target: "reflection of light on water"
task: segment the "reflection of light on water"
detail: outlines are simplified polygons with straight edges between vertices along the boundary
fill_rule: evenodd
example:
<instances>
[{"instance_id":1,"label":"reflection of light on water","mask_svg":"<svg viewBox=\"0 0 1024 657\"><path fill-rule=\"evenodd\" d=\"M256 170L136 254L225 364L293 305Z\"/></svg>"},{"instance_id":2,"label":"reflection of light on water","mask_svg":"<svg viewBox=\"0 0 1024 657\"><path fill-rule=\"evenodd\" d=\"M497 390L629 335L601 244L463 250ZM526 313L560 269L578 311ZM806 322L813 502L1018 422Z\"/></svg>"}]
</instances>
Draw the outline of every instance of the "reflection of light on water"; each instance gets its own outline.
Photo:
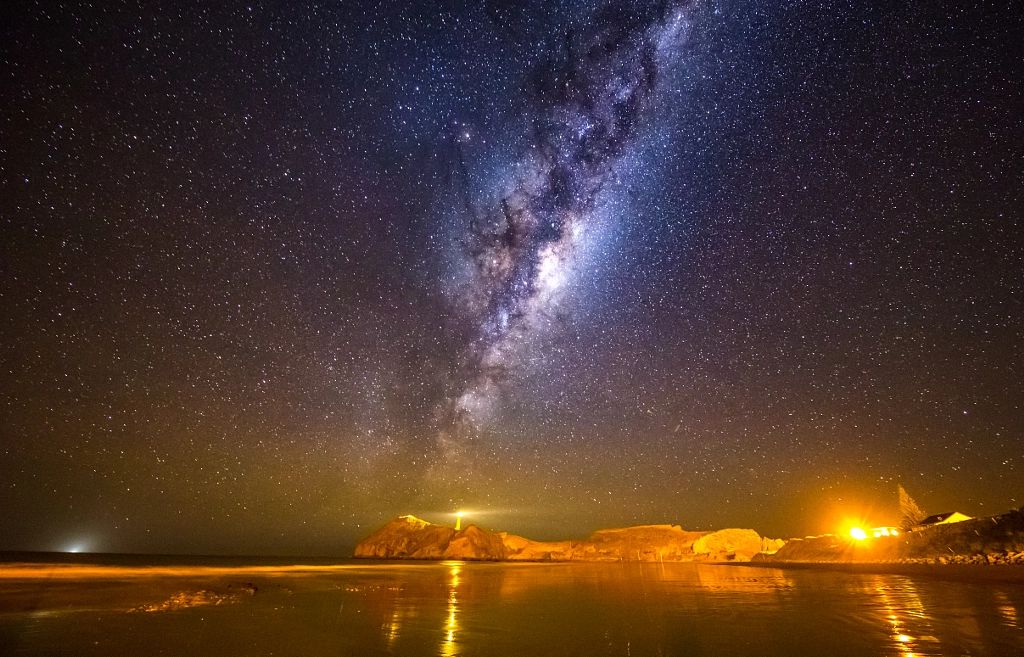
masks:
<instances>
[{"instance_id":1,"label":"reflection of light on water","mask_svg":"<svg viewBox=\"0 0 1024 657\"><path fill-rule=\"evenodd\" d=\"M1008 627L1014 628L1019 626L1019 621L1017 611L1008 598L1003 592L996 591L995 594L998 600L997 607L1004 622Z\"/></svg>"},{"instance_id":2,"label":"reflection of light on water","mask_svg":"<svg viewBox=\"0 0 1024 657\"><path fill-rule=\"evenodd\" d=\"M456 619L457 603L454 590L452 591L449 600L448 606L447 633L442 652L442 654L446 656L455 654L455 649L454 640L457 621Z\"/></svg>"},{"instance_id":3,"label":"reflection of light on water","mask_svg":"<svg viewBox=\"0 0 1024 657\"><path fill-rule=\"evenodd\" d=\"M696 570L697 580L702 587L709 590L724 593L735 593L754 594L777 593L791 590L794 585L790 578L781 569L758 569L754 570L717 566L707 566Z\"/></svg>"},{"instance_id":4,"label":"reflection of light on water","mask_svg":"<svg viewBox=\"0 0 1024 657\"><path fill-rule=\"evenodd\" d=\"M401 614L396 610L393 614L387 626L387 642L390 649L394 644L401 628Z\"/></svg>"},{"instance_id":5,"label":"reflection of light on water","mask_svg":"<svg viewBox=\"0 0 1024 657\"><path fill-rule=\"evenodd\" d=\"M400 634L408 619L413 618L417 615L416 610L402 603L402 586L387 587L389 594L387 602L391 608L390 616L385 619L381 626L381 630L387 644L389 651L393 651ZM394 592L394 597L390 597L390 592Z\"/></svg>"},{"instance_id":6,"label":"reflection of light on water","mask_svg":"<svg viewBox=\"0 0 1024 657\"><path fill-rule=\"evenodd\" d=\"M885 611L886 619L891 627L893 640L897 653L909 657L917 655L922 643L939 643L931 630L927 612L912 581L903 578L895 588L879 577L875 590ZM916 638L909 632L921 630Z\"/></svg>"},{"instance_id":7,"label":"reflection of light on water","mask_svg":"<svg viewBox=\"0 0 1024 657\"><path fill-rule=\"evenodd\" d=\"M448 589L448 611L447 620L445 626L445 639L441 648L441 654L445 657L450 657L457 654L457 648L455 639L456 631L458 628L457 616L458 606L456 590L459 583L459 573L461 568L461 564L452 564L450 572L450 581Z\"/></svg>"}]
</instances>

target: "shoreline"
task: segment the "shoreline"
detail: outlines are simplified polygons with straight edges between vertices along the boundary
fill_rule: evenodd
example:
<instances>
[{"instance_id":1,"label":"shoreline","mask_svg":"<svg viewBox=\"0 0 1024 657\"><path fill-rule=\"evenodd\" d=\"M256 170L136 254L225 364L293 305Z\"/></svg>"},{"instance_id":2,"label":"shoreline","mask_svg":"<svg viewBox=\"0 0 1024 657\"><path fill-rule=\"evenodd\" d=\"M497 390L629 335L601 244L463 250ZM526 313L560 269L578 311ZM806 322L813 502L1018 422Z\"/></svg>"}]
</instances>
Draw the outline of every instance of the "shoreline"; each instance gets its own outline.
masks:
<instances>
[{"instance_id":1,"label":"shoreline","mask_svg":"<svg viewBox=\"0 0 1024 657\"><path fill-rule=\"evenodd\" d=\"M0 582L20 580L49 581L94 581L116 579L210 578L249 575L277 576L286 575L310 576L318 573L351 571L378 566L409 566L451 563L529 566L577 565L634 566L712 566L840 573L855 575L872 575L921 577L966 583L1005 583L1024 584L1024 564L987 565L969 564L854 562L771 562L707 561L671 562L584 560L506 560L410 559L352 559L345 563L276 565L147 565L79 564L34 562L8 563L0 567Z\"/></svg>"},{"instance_id":2,"label":"shoreline","mask_svg":"<svg viewBox=\"0 0 1024 657\"><path fill-rule=\"evenodd\" d=\"M953 564L931 563L835 562L810 562L753 561L749 562L721 562L714 564L735 567L843 572L853 574L870 574L932 577L966 583L975 582L1017 582L1024 583L1024 565L1014 564Z\"/></svg>"}]
</instances>

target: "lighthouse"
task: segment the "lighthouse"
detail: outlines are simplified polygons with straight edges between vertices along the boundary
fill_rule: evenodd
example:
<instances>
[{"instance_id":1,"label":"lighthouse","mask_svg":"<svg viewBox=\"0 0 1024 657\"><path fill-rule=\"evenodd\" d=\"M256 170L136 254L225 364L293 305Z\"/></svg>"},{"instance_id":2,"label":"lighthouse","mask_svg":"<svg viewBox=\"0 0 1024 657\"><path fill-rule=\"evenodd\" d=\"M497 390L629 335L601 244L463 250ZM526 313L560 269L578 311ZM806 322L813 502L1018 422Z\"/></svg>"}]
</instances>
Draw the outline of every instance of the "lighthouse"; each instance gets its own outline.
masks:
<instances>
[{"instance_id":1,"label":"lighthouse","mask_svg":"<svg viewBox=\"0 0 1024 657\"><path fill-rule=\"evenodd\" d=\"M456 517L457 517L456 523L455 530L458 531L461 529L461 521L463 514L461 511L456 513Z\"/></svg>"}]
</instances>

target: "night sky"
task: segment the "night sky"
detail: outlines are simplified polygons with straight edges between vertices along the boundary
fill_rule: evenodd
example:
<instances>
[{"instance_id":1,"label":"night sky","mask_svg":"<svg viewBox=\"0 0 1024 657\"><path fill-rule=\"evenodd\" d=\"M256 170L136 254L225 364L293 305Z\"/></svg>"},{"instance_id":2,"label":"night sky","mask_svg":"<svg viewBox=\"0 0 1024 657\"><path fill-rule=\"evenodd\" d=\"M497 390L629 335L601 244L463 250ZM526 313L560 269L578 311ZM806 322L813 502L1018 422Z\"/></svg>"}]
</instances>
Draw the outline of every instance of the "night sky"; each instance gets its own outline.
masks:
<instances>
[{"instance_id":1,"label":"night sky","mask_svg":"<svg viewBox=\"0 0 1024 657\"><path fill-rule=\"evenodd\" d=\"M743 526L780 538L839 530L848 521L895 524L897 482L927 511L992 514L1024 504L1024 62L1015 51L1024 32L1022 3L667 1L210 3L206 9L160 0L152 2L4 3L0 25L0 549L344 556L376 526L402 513L448 523L458 508L483 527L544 539L579 538L600 527L669 522L693 530Z\"/></svg>"}]
</instances>

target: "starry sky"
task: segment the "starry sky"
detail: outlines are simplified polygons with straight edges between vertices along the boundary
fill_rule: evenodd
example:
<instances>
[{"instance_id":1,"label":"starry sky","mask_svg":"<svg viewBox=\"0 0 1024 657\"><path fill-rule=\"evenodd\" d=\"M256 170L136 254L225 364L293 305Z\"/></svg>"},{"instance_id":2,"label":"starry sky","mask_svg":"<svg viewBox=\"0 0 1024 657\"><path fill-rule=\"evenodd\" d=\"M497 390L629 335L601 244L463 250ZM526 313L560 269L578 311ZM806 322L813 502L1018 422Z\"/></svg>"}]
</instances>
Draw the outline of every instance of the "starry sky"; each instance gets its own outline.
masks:
<instances>
[{"instance_id":1,"label":"starry sky","mask_svg":"<svg viewBox=\"0 0 1024 657\"><path fill-rule=\"evenodd\" d=\"M1011 52L1024 30L1022 3L761 2L754 0L210 3L204 8L157 2L5 3L0 15L0 549L343 556L374 527L402 513L448 523L458 508L483 527L544 539L578 538L602 527L669 522L693 530L746 526L775 538L836 531L847 522L895 523L897 482L928 512L995 513L1024 504L1024 237L1024 62Z\"/></svg>"}]
</instances>

